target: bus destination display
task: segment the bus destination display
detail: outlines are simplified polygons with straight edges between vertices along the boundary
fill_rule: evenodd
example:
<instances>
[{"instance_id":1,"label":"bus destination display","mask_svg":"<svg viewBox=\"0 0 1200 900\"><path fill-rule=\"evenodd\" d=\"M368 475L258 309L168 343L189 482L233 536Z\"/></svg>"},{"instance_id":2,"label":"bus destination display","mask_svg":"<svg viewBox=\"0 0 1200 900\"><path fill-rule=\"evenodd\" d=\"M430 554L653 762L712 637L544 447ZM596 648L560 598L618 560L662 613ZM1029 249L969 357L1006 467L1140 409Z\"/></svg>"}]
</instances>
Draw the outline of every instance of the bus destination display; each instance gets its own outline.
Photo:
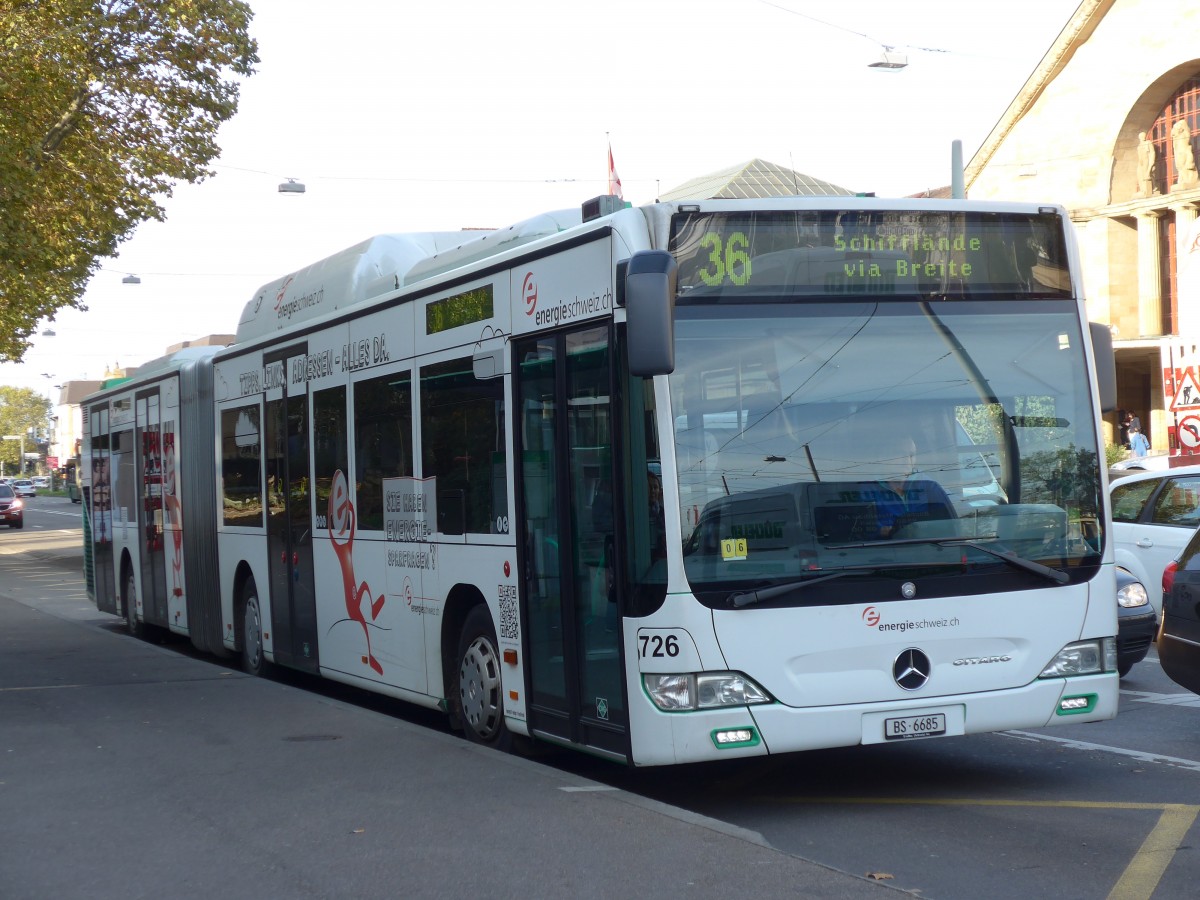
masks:
<instances>
[{"instance_id":1,"label":"bus destination display","mask_svg":"<svg viewBox=\"0 0 1200 900\"><path fill-rule=\"evenodd\" d=\"M673 217L670 248L680 267L679 285L684 296L738 295L785 294L790 297L873 296L996 299L1064 299L1070 296L1062 221L1057 215L861 210L721 212L684 212Z\"/></svg>"}]
</instances>

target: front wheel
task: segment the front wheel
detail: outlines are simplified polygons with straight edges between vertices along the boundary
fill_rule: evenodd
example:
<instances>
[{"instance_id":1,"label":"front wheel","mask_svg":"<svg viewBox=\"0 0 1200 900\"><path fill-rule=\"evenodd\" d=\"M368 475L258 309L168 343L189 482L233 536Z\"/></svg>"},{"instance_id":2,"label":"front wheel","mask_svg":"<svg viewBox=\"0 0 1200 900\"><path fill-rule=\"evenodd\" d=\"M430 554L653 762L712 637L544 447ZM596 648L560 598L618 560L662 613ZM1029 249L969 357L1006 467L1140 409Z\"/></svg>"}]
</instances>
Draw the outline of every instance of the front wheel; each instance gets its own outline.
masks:
<instances>
[{"instance_id":1,"label":"front wheel","mask_svg":"<svg viewBox=\"0 0 1200 900\"><path fill-rule=\"evenodd\" d=\"M265 675L268 669L263 648L263 635L261 608L254 583L250 580L244 589L242 608L242 664L245 671L249 674L257 676Z\"/></svg>"},{"instance_id":2,"label":"front wheel","mask_svg":"<svg viewBox=\"0 0 1200 900\"><path fill-rule=\"evenodd\" d=\"M486 606L480 605L472 609L466 619L459 640L457 672L452 696L455 718L462 724L467 738L473 742L507 751L511 744L511 737L504 720L499 656L494 628Z\"/></svg>"}]
</instances>

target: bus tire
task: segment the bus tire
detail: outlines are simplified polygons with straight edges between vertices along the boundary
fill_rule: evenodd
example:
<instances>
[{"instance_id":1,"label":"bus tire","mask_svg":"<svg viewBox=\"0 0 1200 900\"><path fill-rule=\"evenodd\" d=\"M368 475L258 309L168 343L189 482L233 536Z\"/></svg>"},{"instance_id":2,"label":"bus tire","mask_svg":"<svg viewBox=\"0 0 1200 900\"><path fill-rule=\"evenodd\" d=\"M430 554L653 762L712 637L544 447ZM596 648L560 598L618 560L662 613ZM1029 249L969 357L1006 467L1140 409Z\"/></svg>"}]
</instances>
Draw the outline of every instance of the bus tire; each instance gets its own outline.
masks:
<instances>
[{"instance_id":1,"label":"bus tire","mask_svg":"<svg viewBox=\"0 0 1200 900\"><path fill-rule=\"evenodd\" d=\"M143 622L138 620L136 610L136 585L134 573L131 567L126 567L123 585L122 605L129 634L134 637L140 639L145 637L145 626Z\"/></svg>"},{"instance_id":2,"label":"bus tire","mask_svg":"<svg viewBox=\"0 0 1200 900\"><path fill-rule=\"evenodd\" d=\"M242 613L240 627L242 643L242 665L245 672L255 676L262 676L267 673L269 665L265 659L262 636L262 616L255 583L250 579L243 589L241 607Z\"/></svg>"},{"instance_id":3,"label":"bus tire","mask_svg":"<svg viewBox=\"0 0 1200 900\"><path fill-rule=\"evenodd\" d=\"M469 741L507 751L511 746L511 735L504 721L500 660L494 628L487 607L481 604L474 607L467 615L460 635L452 696L452 718L461 724Z\"/></svg>"}]
</instances>

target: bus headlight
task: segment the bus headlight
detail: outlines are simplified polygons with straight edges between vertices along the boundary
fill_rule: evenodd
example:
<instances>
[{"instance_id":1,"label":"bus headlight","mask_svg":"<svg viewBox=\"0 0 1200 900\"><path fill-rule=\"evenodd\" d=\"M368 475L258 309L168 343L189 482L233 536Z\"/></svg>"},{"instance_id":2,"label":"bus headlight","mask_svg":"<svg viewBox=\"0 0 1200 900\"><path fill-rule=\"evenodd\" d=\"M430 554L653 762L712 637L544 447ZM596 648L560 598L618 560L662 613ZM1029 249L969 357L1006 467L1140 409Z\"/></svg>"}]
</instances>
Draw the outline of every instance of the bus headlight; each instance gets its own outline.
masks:
<instances>
[{"instance_id":1,"label":"bus headlight","mask_svg":"<svg viewBox=\"0 0 1200 900\"><path fill-rule=\"evenodd\" d=\"M763 704L773 702L766 691L743 674L735 672L707 672L703 673L662 674L643 674L643 683L647 693L658 708L664 711L687 711Z\"/></svg>"},{"instance_id":2,"label":"bus headlight","mask_svg":"<svg viewBox=\"0 0 1200 900\"><path fill-rule=\"evenodd\" d=\"M1047 665L1040 674L1038 678L1058 678L1115 671L1117 667L1116 654L1116 641L1114 637L1076 642L1065 646Z\"/></svg>"}]
</instances>

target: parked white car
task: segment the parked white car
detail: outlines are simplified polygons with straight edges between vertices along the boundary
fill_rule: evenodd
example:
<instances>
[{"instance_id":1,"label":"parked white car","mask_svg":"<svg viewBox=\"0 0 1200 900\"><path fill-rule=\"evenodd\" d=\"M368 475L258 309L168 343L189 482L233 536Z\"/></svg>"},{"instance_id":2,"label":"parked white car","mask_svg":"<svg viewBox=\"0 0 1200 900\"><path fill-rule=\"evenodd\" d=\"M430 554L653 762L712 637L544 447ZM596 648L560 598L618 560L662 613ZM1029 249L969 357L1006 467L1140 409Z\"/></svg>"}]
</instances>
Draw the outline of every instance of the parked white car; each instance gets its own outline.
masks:
<instances>
[{"instance_id":1,"label":"parked white car","mask_svg":"<svg viewBox=\"0 0 1200 900\"><path fill-rule=\"evenodd\" d=\"M1163 453L1139 457L1133 455L1114 464L1110 467L1110 474L1121 473L1125 474L1140 471L1163 471L1169 469L1171 457L1169 454Z\"/></svg>"},{"instance_id":2,"label":"parked white car","mask_svg":"<svg viewBox=\"0 0 1200 900\"><path fill-rule=\"evenodd\" d=\"M1159 471L1137 472L1110 484L1113 521L1113 538L1116 564L1127 570L1144 586L1157 616L1162 617L1162 575L1166 566L1178 556L1200 525L1200 464Z\"/></svg>"}]
</instances>

